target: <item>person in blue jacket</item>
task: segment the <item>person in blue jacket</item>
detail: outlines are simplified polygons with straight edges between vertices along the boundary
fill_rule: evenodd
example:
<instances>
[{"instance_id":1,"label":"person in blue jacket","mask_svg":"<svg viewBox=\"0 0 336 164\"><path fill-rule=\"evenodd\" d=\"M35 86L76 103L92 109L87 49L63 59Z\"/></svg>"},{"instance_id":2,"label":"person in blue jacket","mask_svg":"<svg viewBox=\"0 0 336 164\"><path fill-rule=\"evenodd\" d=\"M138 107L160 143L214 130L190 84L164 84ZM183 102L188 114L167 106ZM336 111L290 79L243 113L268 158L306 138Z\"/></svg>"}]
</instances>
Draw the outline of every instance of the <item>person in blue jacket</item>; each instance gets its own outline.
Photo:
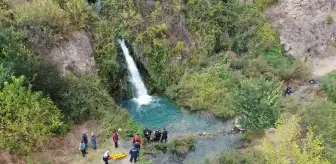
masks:
<instances>
[{"instance_id":1,"label":"person in blue jacket","mask_svg":"<svg viewBox=\"0 0 336 164\"><path fill-rule=\"evenodd\" d=\"M134 159L134 163L136 163L137 159L137 158L139 155L139 149L138 149L134 147L130 150L130 152L129 153L131 157L130 158L130 162L132 163Z\"/></svg>"},{"instance_id":2,"label":"person in blue jacket","mask_svg":"<svg viewBox=\"0 0 336 164\"><path fill-rule=\"evenodd\" d=\"M91 139L92 147L95 151L97 148L96 137L94 133L91 133Z\"/></svg>"},{"instance_id":3,"label":"person in blue jacket","mask_svg":"<svg viewBox=\"0 0 336 164\"><path fill-rule=\"evenodd\" d=\"M85 147L85 145L82 140L79 147L79 150L81 150L83 158L84 157L85 157L86 152Z\"/></svg>"}]
</instances>

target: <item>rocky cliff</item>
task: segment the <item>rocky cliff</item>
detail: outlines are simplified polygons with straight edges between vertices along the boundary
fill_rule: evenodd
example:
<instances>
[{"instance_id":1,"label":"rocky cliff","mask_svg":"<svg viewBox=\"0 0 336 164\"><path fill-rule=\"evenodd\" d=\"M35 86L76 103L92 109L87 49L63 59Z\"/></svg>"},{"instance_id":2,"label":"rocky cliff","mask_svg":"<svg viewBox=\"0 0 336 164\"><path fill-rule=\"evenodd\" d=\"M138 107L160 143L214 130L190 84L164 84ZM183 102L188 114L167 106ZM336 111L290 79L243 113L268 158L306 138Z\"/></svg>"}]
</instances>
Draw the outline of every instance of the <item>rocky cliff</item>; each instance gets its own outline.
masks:
<instances>
[{"instance_id":1,"label":"rocky cliff","mask_svg":"<svg viewBox=\"0 0 336 164\"><path fill-rule=\"evenodd\" d=\"M63 75L67 75L71 73L79 76L89 74L95 71L95 62L93 54L93 51L88 34L84 31L78 31L80 32L75 32L52 47L49 53L41 55L48 60L50 60L58 65L59 68Z\"/></svg>"},{"instance_id":2,"label":"rocky cliff","mask_svg":"<svg viewBox=\"0 0 336 164\"><path fill-rule=\"evenodd\" d=\"M336 69L336 50L335 46L336 34L336 0L280 0L278 4L271 7L266 11L266 14L276 28L277 28L280 35L280 40L288 54L298 59L307 59L313 63L314 71L314 75L322 75Z\"/></svg>"}]
</instances>

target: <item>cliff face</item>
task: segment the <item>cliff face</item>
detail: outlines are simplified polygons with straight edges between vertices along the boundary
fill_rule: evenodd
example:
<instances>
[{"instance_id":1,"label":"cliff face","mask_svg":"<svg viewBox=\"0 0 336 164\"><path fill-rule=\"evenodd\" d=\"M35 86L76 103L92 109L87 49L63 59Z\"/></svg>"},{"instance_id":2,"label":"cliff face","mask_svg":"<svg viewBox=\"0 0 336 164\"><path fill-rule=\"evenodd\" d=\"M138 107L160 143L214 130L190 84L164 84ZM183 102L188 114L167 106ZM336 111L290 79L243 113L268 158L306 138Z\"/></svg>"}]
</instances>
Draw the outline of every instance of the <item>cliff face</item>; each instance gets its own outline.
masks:
<instances>
[{"instance_id":1,"label":"cliff face","mask_svg":"<svg viewBox=\"0 0 336 164\"><path fill-rule=\"evenodd\" d=\"M314 71L314 75L322 75L335 69L336 69L336 50L335 46L336 34L336 1L332 0L281 0L278 4L273 6L266 11L266 16L272 21L274 26L277 28L280 35L280 40L288 54L298 59L307 59L313 63ZM328 17L333 17L332 22L328 21ZM335 59L335 63L331 61Z\"/></svg>"},{"instance_id":2,"label":"cliff face","mask_svg":"<svg viewBox=\"0 0 336 164\"><path fill-rule=\"evenodd\" d=\"M62 74L65 75L72 73L78 76L89 74L95 71L95 62L93 54L93 51L88 34L84 31L79 32L75 32L65 39L61 40L58 44L54 45L51 49L47 54L41 54L39 55L57 64Z\"/></svg>"}]
</instances>

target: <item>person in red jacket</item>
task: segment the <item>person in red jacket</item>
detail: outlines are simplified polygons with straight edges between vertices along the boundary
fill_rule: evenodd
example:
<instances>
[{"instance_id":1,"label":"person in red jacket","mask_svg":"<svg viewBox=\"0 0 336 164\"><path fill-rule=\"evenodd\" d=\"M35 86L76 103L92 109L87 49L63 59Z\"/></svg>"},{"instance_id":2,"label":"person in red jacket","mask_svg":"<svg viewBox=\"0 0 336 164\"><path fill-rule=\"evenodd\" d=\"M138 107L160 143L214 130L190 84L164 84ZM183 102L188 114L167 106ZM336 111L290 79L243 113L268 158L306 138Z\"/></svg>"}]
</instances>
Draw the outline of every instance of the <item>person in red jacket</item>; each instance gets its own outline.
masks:
<instances>
[{"instance_id":1,"label":"person in red jacket","mask_svg":"<svg viewBox=\"0 0 336 164\"><path fill-rule=\"evenodd\" d=\"M135 148L140 149L140 145L142 145L142 141L140 137L139 138L139 134L138 134L134 136L132 140L132 142Z\"/></svg>"},{"instance_id":2,"label":"person in red jacket","mask_svg":"<svg viewBox=\"0 0 336 164\"><path fill-rule=\"evenodd\" d=\"M115 148L118 148L118 138L119 136L116 130L114 130L112 134L112 136L115 146Z\"/></svg>"}]
</instances>

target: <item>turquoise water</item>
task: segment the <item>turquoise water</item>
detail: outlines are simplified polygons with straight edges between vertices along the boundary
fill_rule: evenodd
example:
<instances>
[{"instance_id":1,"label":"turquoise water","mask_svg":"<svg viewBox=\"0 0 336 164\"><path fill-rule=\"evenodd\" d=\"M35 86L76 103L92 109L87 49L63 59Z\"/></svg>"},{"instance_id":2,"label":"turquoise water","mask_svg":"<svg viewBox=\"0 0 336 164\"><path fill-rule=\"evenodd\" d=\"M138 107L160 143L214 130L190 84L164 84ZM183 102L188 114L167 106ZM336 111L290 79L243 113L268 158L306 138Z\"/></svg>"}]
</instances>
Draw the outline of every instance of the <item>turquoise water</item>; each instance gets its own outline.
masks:
<instances>
[{"instance_id":1,"label":"turquoise water","mask_svg":"<svg viewBox=\"0 0 336 164\"><path fill-rule=\"evenodd\" d=\"M144 127L147 127L153 130L158 129L166 128L171 134L189 133L204 132L214 132L222 128L224 124L224 122L216 119L212 116L208 114L202 113L194 113L181 110L178 106L168 99L163 97L152 96L153 101L148 105L138 106L135 100L128 100L123 102L122 105L126 108L133 119Z\"/></svg>"},{"instance_id":2,"label":"turquoise water","mask_svg":"<svg viewBox=\"0 0 336 164\"><path fill-rule=\"evenodd\" d=\"M148 105L138 106L135 100L128 100L123 102L122 105L127 109L129 113L135 121L144 127L147 127L153 130L165 128L168 130L168 140L177 135L189 133L189 134L202 133L204 132L209 133L213 133L224 129L229 132L232 128L232 121L221 121L210 114L205 112L200 112L194 113L181 110L178 106L168 99L164 97L152 96L153 101ZM223 151L232 149L241 145L240 134L233 134L221 133L215 137L209 138L197 137L197 143L195 151L188 154L184 160L174 158L171 154L163 154L154 159L153 158L153 163L162 164L177 164L182 163L191 164L203 164L206 157L216 156Z\"/></svg>"}]
</instances>

